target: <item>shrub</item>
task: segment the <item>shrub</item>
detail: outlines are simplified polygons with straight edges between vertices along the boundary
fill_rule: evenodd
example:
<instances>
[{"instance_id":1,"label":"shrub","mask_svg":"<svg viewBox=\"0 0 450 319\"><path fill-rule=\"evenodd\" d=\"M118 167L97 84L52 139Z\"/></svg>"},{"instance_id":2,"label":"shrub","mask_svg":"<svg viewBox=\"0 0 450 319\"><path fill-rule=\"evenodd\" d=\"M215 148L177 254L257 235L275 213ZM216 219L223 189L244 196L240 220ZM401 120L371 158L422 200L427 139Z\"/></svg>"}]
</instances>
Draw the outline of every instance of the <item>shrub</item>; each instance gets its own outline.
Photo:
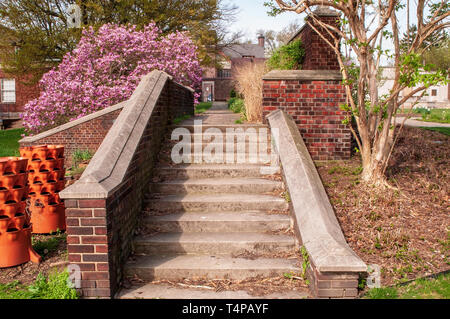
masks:
<instances>
[{"instance_id":1,"label":"shrub","mask_svg":"<svg viewBox=\"0 0 450 319\"><path fill-rule=\"evenodd\" d=\"M301 69L305 53L301 40L296 40L275 50L270 58L267 63L270 69L291 70Z\"/></svg>"},{"instance_id":2,"label":"shrub","mask_svg":"<svg viewBox=\"0 0 450 319\"><path fill-rule=\"evenodd\" d=\"M84 30L83 35L76 49L65 56L59 66L45 74L39 84L42 92L39 97L26 105L22 116L27 133L36 133L79 118L125 100L129 98L139 83L142 77L155 69L164 71L173 76L175 81L199 90L201 82L201 70L197 54L197 48L193 41L185 33L177 32L163 36L155 24L152 23L138 31L135 26L120 26L112 24L103 25L97 32L91 27Z\"/></svg>"},{"instance_id":3,"label":"shrub","mask_svg":"<svg viewBox=\"0 0 450 319\"><path fill-rule=\"evenodd\" d=\"M263 84L262 77L267 71L265 63L244 63L244 64L237 66L235 70L235 76L236 88L239 94L243 96L245 104L244 111L246 119L251 122L258 122L262 121L262 94Z\"/></svg>"},{"instance_id":4,"label":"shrub","mask_svg":"<svg viewBox=\"0 0 450 319\"><path fill-rule=\"evenodd\" d=\"M229 102L229 109L235 113L240 113L244 118L246 114L245 109L244 100L237 98L231 98Z\"/></svg>"}]
</instances>

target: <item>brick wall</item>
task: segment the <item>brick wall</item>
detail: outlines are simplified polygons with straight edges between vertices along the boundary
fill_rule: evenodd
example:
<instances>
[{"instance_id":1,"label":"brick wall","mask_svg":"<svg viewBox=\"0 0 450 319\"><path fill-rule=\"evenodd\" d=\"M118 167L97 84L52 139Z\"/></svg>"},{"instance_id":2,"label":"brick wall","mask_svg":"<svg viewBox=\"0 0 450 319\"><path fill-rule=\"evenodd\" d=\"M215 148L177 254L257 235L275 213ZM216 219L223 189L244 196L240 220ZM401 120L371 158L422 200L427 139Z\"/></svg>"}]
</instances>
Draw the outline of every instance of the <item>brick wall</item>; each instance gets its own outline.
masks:
<instances>
[{"instance_id":1,"label":"brick wall","mask_svg":"<svg viewBox=\"0 0 450 319\"><path fill-rule=\"evenodd\" d=\"M73 265L79 265L81 272L81 295L86 298L99 297L109 298L114 296L123 278L122 270L132 251L132 243L142 211L144 196L148 191L161 145L166 133L170 119L188 113L193 113L194 108L192 91L168 81L158 99L152 116L146 126L123 179L118 186L113 189L106 199L75 199L65 200L66 207L69 261Z\"/></svg>"},{"instance_id":2,"label":"brick wall","mask_svg":"<svg viewBox=\"0 0 450 319\"><path fill-rule=\"evenodd\" d=\"M65 145L65 166L69 168L72 164L72 155L75 150L90 150L93 154L97 150L106 135L121 111L121 109L119 109L88 121L83 122L80 124L58 132L46 137L35 139L34 141L30 142L25 141L20 143L22 147L25 146L40 145L44 144L49 145Z\"/></svg>"},{"instance_id":3,"label":"brick wall","mask_svg":"<svg viewBox=\"0 0 450 319\"><path fill-rule=\"evenodd\" d=\"M358 286L359 274L354 272L332 272L322 273L313 265L309 265L307 269L307 277L310 282L310 289L313 295L318 298L356 298L358 295Z\"/></svg>"},{"instance_id":4,"label":"brick wall","mask_svg":"<svg viewBox=\"0 0 450 319\"><path fill-rule=\"evenodd\" d=\"M294 39L301 39L305 50L304 62L302 68L304 70L340 70L340 69L337 57L334 51L306 22L310 22L316 29L321 30L323 29L310 17L306 18L305 25ZM325 13L323 14L317 13L317 18L325 23L339 28L338 19L337 14L331 13ZM331 39L331 36L325 32L326 38Z\"/></svg>"},{"instance_id":5,"label":"brick wall","mask_svg":"<svg viewBox=\"0 0 450 319\"><path fill-rule=\"evenodd\" d=\"M263 119L275 109L280 109L291 115L294 119L313 159L318 160L327 160L346 159L350 157L351 145L351 133L347 127L342 122L345 118L345 113L340 109L340 105L345 103L345 93L343 85L337 80L277 80L265 79L263 87Z\"/></svg>"},{"instance_id":6,"label":"brick wall","mask_svg":"<svg viewBox=\"0 0 450 319\"><path fill-rule=\"evenodd\" d=\"M23 112L23 108L29 101L38 97L39 95L39 88L37 84L31 85L26 84L26 82L29 78L29 76L19 77L15 77L5 74L0 68L0 79L7 78L5 79L16 78L16 103L0 103L0 113L6 112L19 113Z\"/></svg>"}]
</instances>

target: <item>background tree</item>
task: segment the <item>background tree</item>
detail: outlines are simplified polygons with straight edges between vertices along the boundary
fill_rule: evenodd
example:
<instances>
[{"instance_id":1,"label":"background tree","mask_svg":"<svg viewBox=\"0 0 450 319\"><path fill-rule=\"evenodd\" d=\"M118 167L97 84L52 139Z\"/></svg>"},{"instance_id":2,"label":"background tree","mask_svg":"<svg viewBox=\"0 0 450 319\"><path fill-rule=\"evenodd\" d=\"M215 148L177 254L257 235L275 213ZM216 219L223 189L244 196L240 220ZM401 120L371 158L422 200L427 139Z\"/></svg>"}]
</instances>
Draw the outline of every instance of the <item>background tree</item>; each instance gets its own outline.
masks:
<instances>
[{"instance_id":1,"label":"background tree","mask_svg":"<svg viewBox=\"0 0 450 319\"><path fill-rule=\"evenodd\" d=\"M186 33L176 32L165 35L153 23L139 30L134 26L120 26L113 24L105 24L96 31L92 26L83 30L83 35L75 50L66 54L59 65L44 75L39 84L42 89L40 96L26 104L22 116L27 133L37 133L76 119L123 101L130 97L143 76L156 69L164 71L173 76L174 80L197 90L200 88L202 73L198 59L196 46ZM197 92L195 98L200 97Z\"/></svg>"},{"instance_id":2,"label":"background tree","mask_svg":"<svg viewBox=\"0 0 450 319\"><path fill-rule=\"evenodd\" d=\"M1 0L0 5L0 26L2 33L0 41L0 58L2 62L2 66L8 73L17 74L31 73L35 74L34 80L38 80L48 69L58 64L66 53L74 49L81 36L81 30L67 28L67 7L75 1L80 7L82 12L82 27L92 26L97 29L104 24L108 23L136 25L140 30L153 20L164 35L177 31L187 31L199 47L199 53L201 61L206 64L211 63L210 53L220 50L221 46L236 42L240 35L236 34L229 36L227 28L237 12L237 6L227 4L222 0L78 0L74 1L66 0Z\"/></svg>"},{"instance_id":3,"label":"background tree","mask_svg":"<svg viewBox=\"0 0 450 319\"><path fill-rule=\"evenodd\" d=\"M271 14L277 14L286 11L309 14L311 18L307 22L337 54L347 93L348 104L342 107L355 118L359 135L349 126L357 141L362 158L363 173L362 178L365 182L386 186L385 171L399 132L393 124L395 116L401 105L417 94L421 96L425 93L425 89L434 84L447 82L447 70L438 70L434 72L425 72L431 70L431 66L422 64L421 55L425 49L423 45L427 39L449 26L449 4L445 1L416 0L415 4L417 32L411 42L405 50L401 50L400 28L397 15L405 6L398 0L361 1L357 0L274 0L266 4L272 8ZM378 71L382 58L394 59L395 77L390 93L386 96L380 97L378 90ZM321 22L314 14L312 8L323 6L334 9L341 14L341 28ZM341 43L351 47L358 63L348 63L340 50ZM393 43L393 50L387 50L383 48L383 40ZM411 88L410 92L403 96L399 94L406 88ZM356 94L352 96L352 87L356 87Z\"/></svg>"},{"instance_id":4,"label":"background tree","mask_svg":"<svg viewBox=\"0 0 450 319\"><path fill-rule=\"evenodd\" d=\"M270 54L280 47L287 44L292 37L299 31L301 26L296 22L292 22L280 31L268 30L261 29L257 30L257 35L261 35L265 36L266 46Z\"/></svg>"}]
</instances>

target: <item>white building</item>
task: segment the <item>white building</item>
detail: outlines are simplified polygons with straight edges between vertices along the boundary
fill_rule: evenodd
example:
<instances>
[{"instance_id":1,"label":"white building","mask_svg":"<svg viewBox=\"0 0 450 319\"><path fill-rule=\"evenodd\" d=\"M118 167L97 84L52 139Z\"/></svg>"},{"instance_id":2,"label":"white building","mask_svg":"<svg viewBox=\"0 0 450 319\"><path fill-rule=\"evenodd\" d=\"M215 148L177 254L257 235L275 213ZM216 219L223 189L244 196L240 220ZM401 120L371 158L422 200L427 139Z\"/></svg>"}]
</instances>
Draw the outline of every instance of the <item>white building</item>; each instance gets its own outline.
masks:
<instances>
[{"instance_id":1,"label":"white building","mask_svg":"<svg viewBox=\"0 0 450 319\"><path fill-rule=\"evenodd\" d=\"M443 108L450 108L450 82L448 85L432 86L426 90L426 95L421 98L418 102L416 107ZM382 67L383 71L382 72L379 90L379 95L382 96L388 94L391 89L392 89L394 81L395 69L391 67ZM409 99L407 103L403 106L406 108L416 101L418 96L420 96L421 92ZM403 91L399 96L403 96L412 90L414 88L409 89L409 88Z\"/></svg>"}]
</instances>

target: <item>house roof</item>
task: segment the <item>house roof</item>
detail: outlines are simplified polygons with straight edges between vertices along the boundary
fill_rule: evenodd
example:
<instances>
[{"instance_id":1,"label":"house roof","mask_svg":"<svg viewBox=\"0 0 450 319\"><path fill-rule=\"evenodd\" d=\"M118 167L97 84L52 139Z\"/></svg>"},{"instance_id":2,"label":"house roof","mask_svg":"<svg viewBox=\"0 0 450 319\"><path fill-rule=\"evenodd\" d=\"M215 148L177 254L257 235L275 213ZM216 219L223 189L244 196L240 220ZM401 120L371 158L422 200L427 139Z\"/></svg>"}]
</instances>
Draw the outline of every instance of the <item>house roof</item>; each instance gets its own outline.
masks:
<instances>
[{"instance_id":1,"label":"house roof","mask_svg":"<svg viewBox=\"0 0 450 319\"><path fill-rule=\"evenodd\" d=\"M223 53L227 56L231 58L253 57L258 58L265 58L265 48L257 44L237 44L225 48L223 49Z\"/></svg>"}]
</instances>

